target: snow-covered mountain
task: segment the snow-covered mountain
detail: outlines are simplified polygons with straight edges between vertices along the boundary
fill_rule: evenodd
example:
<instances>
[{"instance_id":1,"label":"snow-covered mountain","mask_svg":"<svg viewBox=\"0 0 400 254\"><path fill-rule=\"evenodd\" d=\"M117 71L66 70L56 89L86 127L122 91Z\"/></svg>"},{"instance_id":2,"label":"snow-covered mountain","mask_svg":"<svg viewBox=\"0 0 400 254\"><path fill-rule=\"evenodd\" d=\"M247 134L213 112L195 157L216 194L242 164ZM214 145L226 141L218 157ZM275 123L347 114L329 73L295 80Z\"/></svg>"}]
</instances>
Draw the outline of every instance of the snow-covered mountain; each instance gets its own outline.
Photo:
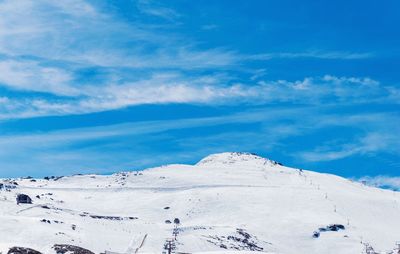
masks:
<instances>
[{"instance_id":1,"label":"snow-covered mountain","mask_svg":"<svg viewBox=\"0 0 400 254\"><path fill-rule=\"evenodd\" d=\"M371 187L336 176L285 167L276 162L249 153L222 153L208 156L195 165L169 165L136 172L123 172L108 176L96 175L80 175L65 177L51 177L47 179L0 179L0 253L43 253L168 253L169 247L176 253L218 253L236 251L257 251L269 253L339 253L344 254L373 253L372 248L378 253L397 253L396 241L400 241L400 193ZM18 205L16 199L19 193L30 197L20 195Z\"/></svg>"}]
</instances>

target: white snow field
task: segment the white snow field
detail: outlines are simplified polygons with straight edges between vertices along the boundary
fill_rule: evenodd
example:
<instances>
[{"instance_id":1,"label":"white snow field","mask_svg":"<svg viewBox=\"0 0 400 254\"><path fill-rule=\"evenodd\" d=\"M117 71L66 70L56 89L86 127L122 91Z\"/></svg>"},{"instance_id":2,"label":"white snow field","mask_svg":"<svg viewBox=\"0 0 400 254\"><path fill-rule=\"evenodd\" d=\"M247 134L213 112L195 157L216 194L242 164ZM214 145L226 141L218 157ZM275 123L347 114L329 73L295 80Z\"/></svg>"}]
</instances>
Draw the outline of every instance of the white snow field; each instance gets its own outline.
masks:
<instances>
[{"instance_id":1,"label":"white snow field","mask_svg":"<svg viewBox=\"0 0 400 254\"><path fill-rule=\"evenodd\" d=\"M397 243L400 239L400 193L366 186L337 176L284 167L277 163L248 153L222 153L208 156L195 165L169 165L136 172L125 172L107 176L99 175L81 175L49 179L0 179L0 253L6 254L12 246L30 248L45 254L56 253L53 247L56 243L78 246L96 253L168 253L164 246L169 238L174 253L231 253L235 252L294 253L338 253L342 254L375 253L397 253ZM16 204L17 194L28 194L33 204ZM61 253L86 253L70 251ZM175 218L179 219L179 224L174 223ZM28 252L8 252L13 253L32 253Z\"/></svg>"}]
</instances>

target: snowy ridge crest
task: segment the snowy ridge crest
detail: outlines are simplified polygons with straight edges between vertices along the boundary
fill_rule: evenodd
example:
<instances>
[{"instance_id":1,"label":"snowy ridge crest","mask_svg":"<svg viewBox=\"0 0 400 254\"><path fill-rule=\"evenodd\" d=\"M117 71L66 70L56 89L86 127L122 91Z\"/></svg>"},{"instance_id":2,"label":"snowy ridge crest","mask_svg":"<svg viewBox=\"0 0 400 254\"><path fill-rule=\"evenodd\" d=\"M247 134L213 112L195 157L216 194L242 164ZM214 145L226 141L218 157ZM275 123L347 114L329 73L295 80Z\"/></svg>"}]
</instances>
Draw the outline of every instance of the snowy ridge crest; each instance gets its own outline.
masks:
<instances>
[{"instance_id":1,"label":"snowy ridge crest","mask_svg":"<svg viewBox=\"0 0 400 254\"><path fill-rule=\"evenodd\" d=\"M212 154L206 157L199 161L196 165L199 166L209 166L218 165L225 164L223 165L241 164L243 163L255 165L282 165L282 164L262 157L254 153L242 152L226 152L222 153Z\"/></svg>"}]
</instances>

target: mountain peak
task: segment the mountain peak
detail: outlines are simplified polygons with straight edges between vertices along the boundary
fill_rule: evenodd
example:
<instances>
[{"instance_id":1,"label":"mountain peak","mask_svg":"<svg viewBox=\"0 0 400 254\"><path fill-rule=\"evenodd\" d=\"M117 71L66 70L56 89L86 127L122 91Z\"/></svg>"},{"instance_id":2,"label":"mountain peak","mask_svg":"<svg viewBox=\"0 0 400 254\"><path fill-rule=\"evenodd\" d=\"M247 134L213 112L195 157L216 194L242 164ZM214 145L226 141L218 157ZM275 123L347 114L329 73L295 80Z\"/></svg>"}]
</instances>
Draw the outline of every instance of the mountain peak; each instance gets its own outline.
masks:
<instances>
[{"instance_id":1,"label":"mountain peak","mask_svg":"<svg viewBox=\"0 0 400 254\"><path fill-rule=\"evenodd\" d=\"M206 157L199 161L196 165L220 165L222 164L227 165L241 163L250 163L258 165L273 164L281 164L262 157L254 153L242 152L223 152L225 153L220 153L212 154Z\"/></svg>"}]
</instances>

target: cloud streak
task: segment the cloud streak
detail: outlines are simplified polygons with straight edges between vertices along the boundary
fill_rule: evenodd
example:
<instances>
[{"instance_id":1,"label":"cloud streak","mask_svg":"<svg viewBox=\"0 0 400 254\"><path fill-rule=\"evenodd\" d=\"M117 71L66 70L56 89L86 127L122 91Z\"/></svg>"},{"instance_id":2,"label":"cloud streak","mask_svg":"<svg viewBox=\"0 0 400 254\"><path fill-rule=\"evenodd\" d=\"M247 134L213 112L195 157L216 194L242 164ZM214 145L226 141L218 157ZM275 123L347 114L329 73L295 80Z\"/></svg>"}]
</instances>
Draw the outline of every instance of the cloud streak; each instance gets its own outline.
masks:
<instances>
[{"instance_id":1,"label":"cloud streak","mask_svg":"<svg viewBox=\"0 0 400 254\"><path fill-rule=\"evenodd\" d=\"M361 52L361 53L341 51L330 51L312 50L314 51L294 52L284 52L268 53L249 56L249 59L258 60L282 59L309 58L335 60L339 59L342 60L350 60L365 59L374 57L374 54L369 52Z\"/></svg>"},{"instance_id":2,"label":"cloud streak","mask_svg":"<svg viewBox=\"0 0 400 254\"><path fill-rule=\"evenodd\" d=\"M378 103L386 99L392 102L398 101L400 94L398 88L385 86L370 78L326 76L322 77L309 77L296 81L261 79L264 74L243 79L242 65L250 61L260 61L276 58L299 58L306 57L332 59L358 59L372 56L366 53L311 51L300 53L278 53L247 55L225 48L200 47L197 42L159 26L154 26L141 22L125 22L113 9L80 0L69 0L61 3L47 0L29 0L24 2L5 0L0 3L0 86L12 92L2 96L0 107L0 120L55 115L82 114L118 109L143 104L189 103L194 104L230 104L235 103L252 104L285 103L318 104L324 101L331 103L346 102L351 103L374 102ZM153 16L163 19L177 19L180 15L175 10L155 1L141 0L137 2L138 15ZM79 74L89 69L104 73L101 79L82 78Z\"/></svg>"},{"instance_id":3,"label":"cloud streak","mask_svg":"<svg viewBox=\"0 0 400 254\"><path fill-rule=\"evenodd\" d=\"M14 90L18 90L34 92L41 92L54 94L64 96L73 96L79 94L79 90L72 85L73 81L73 75L63 69L51 67L41 66L37 61L23 61L9 60L1 61L0 59L0 84Z\"/></svg>"},{"instance_id":4,"label":"cloud streak","mask_svg":"<svg viewBox=\"0 0 400 254\"><path fill-rule=\"evenodd\" d=\"M3 170L12 170L16 172L24 169L24 161L28 161L33 171L37 165L46 170L57 169L69 171L73 169L78 170L116 170L125 167L142 167L153 166L157 164L176 162L176 156L185 161L194 161L208 154L225 150L254 151L261 150L266 153L278 149L283 152L288 149L286 140L291 138L307 136L317 131L340 126L353 129L358 129L360 133L366 134L353 145L343 145L343 151L330 150L341 146L337 144L333 146L325 145L324 149L317 147L308 160L314 162L332 160L337 160L357 154L376 153L387 153L398 154L398 143L392 137L388 137L387 133L400 119L398 115L384 113L376 114L361 113L342 115L335 114L332 107L295 107L291 108L262 108L212 117L206 117L136 122L93 127L89 127L24 134L4 134L0 136L0 158ZM216 133L196 134L197 128L208 129L219 129ZM157 151L157 145L163 144L175 148L170 151ZM307 160L304 156L307 152L291 154L295 160ZM318 143L309 141L308 147L318 146ZM236 126L248 126L244 131ZM189 132L193 134L186 136L178 134ZM153 160L145 162L144 158L153 158ZM156 160L157 156L161 156L164 160ZM18 165L12 162L16 159L19 161ZM113 158L114 153L118 154L117 159ZM96 161L90 158L103 158ZM75 166L79 160L79 169ZM393 125L384 124L392 121Z\"/></svg>"},{"instance_id":5,"label":"cloud streak","mask_svg":"<svg viewBox=\"0 0 400 254\"><path fill-rule=\"evenodd\" d=\"M70 81L71 77L63 72L51 69L35 67L37 71L48 72L54 75L45 75L46 78L38 79L34 86L30 86L29 80L33 80L30 75L19 75L18 69L10 72L2 78L8 80L8 87L18 90L38 91L67 96L67 98L46 98L35 97L28 99L19 99L4 97L0 109L0 119L20 118L53 115L84 114L117 109L144 104L166 104L171 103L228 105L233 103L246 104L271 104L284 103L310 105L331 104L384 103L398 103L398 91L391 87L382 86L377 81L367 78L324 76L295 81L278 80L274 81L260 81L255 84L247 84L237 83L220 75L202 76L189 78L181 73L164 73L154 74L141 80L96 86L91 84L77 86ZM15 105L11 108L5 104L11 104ZM28 69L33 72L35 69Z\"/></svg>"},{"instance_id":6,"label":"cloud streak","mask_svg":"<svg viewBox=\"0 0 400 254\"><path fill-rule=\"evenodd\" d=\"M154 16L165 19L171 21L175 19L179 18L180 14L179 14L174 10L172 8L168 8L162 5L158 2L151 0L138 0L137 3L137 7L139 11L145 14Z\"/></svg>"},{"instance_id":7,"label":"cloud streak","mask_svg":"<svg viewBox=\"0 0 400 254\"><path fill-rule=\"evenodd\" d=\"M386 188L391 189L396 191L400 191L400 177L390 176L379 175L374 177L366 176L358 179L359 182L362 182L368 185L381 188Z\"/></svg>"},{"instance_id":8,"label":"cloud streak","mask_svg":"<svg viewBox=\"0 0 400 254\"><path fill-rule=\"evenodd\" d=\"M345 158L356 155L362 155L375 154L381 151L385 151L394 153L398 154L398 150L400 147L400 143L397 139L397 135L393 133L386 133L382 132L376 132L368 133L364 136L355 140L353 143L347 143L339 145L338 144L330 145L328 144L322 147L318 147L313 151L303 152L299 155L305 160L311 162L331 161ZM391 130L394 131L400 131L398 130Z\"/></svg>"}]
</instances>

